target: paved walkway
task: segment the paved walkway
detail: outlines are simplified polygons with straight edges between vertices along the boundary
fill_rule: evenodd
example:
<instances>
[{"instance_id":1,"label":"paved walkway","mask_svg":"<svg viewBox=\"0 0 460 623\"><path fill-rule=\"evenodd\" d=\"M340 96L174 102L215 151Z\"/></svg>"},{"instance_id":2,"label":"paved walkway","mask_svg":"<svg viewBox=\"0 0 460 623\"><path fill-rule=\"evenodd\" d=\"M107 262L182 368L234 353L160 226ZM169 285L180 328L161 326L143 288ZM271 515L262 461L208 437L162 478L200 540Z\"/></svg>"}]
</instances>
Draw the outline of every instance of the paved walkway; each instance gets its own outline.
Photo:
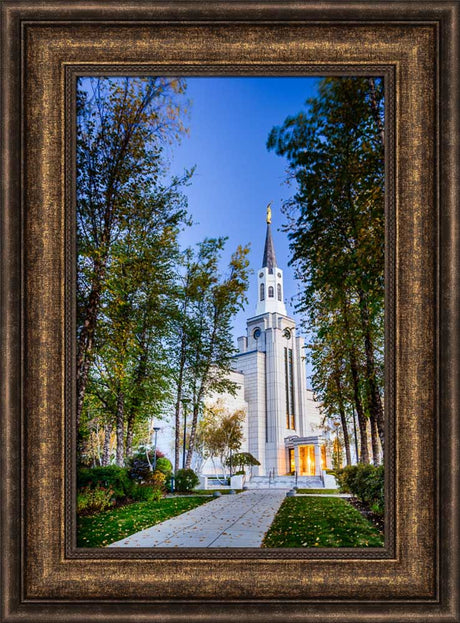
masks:
<instances>
[{"instance_id":1,"label":"paved walkway","mask_svg":"<svg viewBox=\"0 0 460 623\"><path fill-rule=\"evenodd\" d=\"M108 547L223 547L260 547L265 533L270 526L286 494L287 489L275 490L251 490L235 495L224 495L187 512L113 543Z\"/></svg>"}]
</instances>

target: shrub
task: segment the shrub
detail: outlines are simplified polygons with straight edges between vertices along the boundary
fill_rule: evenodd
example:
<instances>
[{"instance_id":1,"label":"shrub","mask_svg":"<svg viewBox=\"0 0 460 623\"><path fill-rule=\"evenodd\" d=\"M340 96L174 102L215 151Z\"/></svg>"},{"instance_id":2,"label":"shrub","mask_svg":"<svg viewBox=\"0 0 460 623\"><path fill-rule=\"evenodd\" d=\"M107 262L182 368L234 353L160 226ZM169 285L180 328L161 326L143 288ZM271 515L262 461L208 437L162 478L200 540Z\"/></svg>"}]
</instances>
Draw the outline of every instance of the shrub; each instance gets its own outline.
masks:
<instances>
[{"instance_id":1,"label":"shrub","mask_svg":"<svg viewBox=\"0 0 460 623\"><path fill-rule=\"evenodd\" d=\"M116 499L120 499L130 496L133 484L128 477L128 469L112 465L110 466L91 468L82 468L78 470L77 477L77 488L80 489L87 487L92 489L99 488L111 488L113 495Z\"/></svg>"},{"instance_id":2,"label":"shrub","mask_svg":"<svg viewBox=\"0 0 460 623\"><path fill-rule=\"evenodd\" d=\"M172 470L172 464L170 460L165 457L161 457L157 459L156 465L156 469L161 472L165 475L165 480L164 487L169 490L171 488Z\"/></svg>"},{"instance_id":3,"label":"shrub","mask_svg":"<svg viewBox=\"0 0 460 623\"><path fill-rule=\"evenodd\" d=\"M130 460L129 463L128 475L130 479L139 482L147 482L151 477L152 472L151 467L153 464L153 450L148 450L148 460L146 451L136 453ZM158 449L156 452L157 462L164 458L163 452L162 454Z\"/></svg>"},{"instance_id":4,"label":"shrub","mask_svg":"<svg viewBox=\"0 0 460 623\"><path fill-rule=\"evenodd\" d=\"M179 469L175 475L175 487L177 491L182 492L186 492L190 491L194 488L199 484L199 479L195 472L191 469Z\"/></svg>"},{"instance_id":5,"label":"shrub","mask_svg":"<svg viewBox=\"0 0 460 623\"><path fill-rule=\"evenodd\" d=\"M157 502L158 502L164 497L164 493L161 490L157 489L153 489L152 501Z\"/></svg>"},{"instance_id":6,"label":"shrub","mask_svg":"<svg viewBox=\"0 0 460 623\"><path fill-rule=\"evenodd\" d=\"M383 515L384 511L384 470L383 466L376 466L368 464L351 465L336 471L336 477L341 491L345 493L350 493L354 495L378 515Z\"/></svg>"},{"instance_id":7,"label":"shrub","mask_svg":"<svg viewBox=\"0 0 460 623\"><path fill-rule=\"evenodd\" d=\"M165 457L159 457L161 458L157 458L156 465L156 470L161 471L164 475L168 476L172 471L172 464L170 460Z\"/></svg>"},{"instance_id":8,"label":"shrub","mask_svg":"<svg viewBox=\"0 0 460 623\"><path fill-rule=\"evenodd\" d=\"M239 471L244 471L245 466L246 467L258 466L260 463L251 453L247 452L242 452L234 454L225 461L226 465L235 468L239 468Z\"/></svg>"},{"instance_id":9,"label":"shrub","mask_svg":"<svg viewBox=\"0 0 460 623\"><path fill-rule=\"evenodd\" d=\"M109 488L97 487L93 488L89 487L83 487L77 494L77 514L90 514L102 511L111 506L113 502L113 490Z\"/></svg>"},{"instance_id":10,"label":"shrub","mask_svg":"<svg viewBox=\"0 0 460 623\"><path fill-rule=\"evenodd\" d=\"M149 502L153 500L154 494L154 488L149 485L138 485L133 488L132 495L132 499L135 501L144 501Z\"/></svg>"},{"instance_id":11,"label":"shrub","mask_svg":"<svg viewBox=\"0 0 460 623\"><path fill-rule=\"evenodd\" d=\"M149 481L154 490L156 490L164 494L166 489L165 485L166 481L166 477L165 474L158 470L154 470Z\"/></svg>"}]
</instances>

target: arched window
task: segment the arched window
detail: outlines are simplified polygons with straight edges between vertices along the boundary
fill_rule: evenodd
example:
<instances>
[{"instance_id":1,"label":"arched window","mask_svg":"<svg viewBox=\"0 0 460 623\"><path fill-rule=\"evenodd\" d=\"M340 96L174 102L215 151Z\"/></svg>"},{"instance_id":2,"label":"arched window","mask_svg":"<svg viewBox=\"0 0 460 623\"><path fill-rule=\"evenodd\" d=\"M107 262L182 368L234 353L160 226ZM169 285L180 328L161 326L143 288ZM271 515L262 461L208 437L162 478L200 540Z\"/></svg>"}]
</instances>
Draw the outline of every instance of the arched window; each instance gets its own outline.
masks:
<instances>
[{"instance_id":1,"label":"arched window","mask_svg":"<svg viewBox=\"0 0 460 623\"><path fill-rule=\"evenodd\" d=\"M269 298L273 298L274 296L274 290L273 286L269 286L268 290L268 294Z\"/></svg>"},{"instance_id":2,"label":"arched window","mask_svg":"<svg viewBox=\"0 0 460 623\"><path fill-rule=\"evenodd\" d=\"M261 283L260 286L260 300L263 301L265 297L264 283Z\"/></svg>"},{"instance_id":3,"label":"arched window","mask_svg":"<svg viewBox=\"0 0 460 623\"><path fill-rule=\"evenodd\" d=\"M282 293L281 284L277 284L277 297L279 301L282 301Z\"/></svg>"}]
</instances>

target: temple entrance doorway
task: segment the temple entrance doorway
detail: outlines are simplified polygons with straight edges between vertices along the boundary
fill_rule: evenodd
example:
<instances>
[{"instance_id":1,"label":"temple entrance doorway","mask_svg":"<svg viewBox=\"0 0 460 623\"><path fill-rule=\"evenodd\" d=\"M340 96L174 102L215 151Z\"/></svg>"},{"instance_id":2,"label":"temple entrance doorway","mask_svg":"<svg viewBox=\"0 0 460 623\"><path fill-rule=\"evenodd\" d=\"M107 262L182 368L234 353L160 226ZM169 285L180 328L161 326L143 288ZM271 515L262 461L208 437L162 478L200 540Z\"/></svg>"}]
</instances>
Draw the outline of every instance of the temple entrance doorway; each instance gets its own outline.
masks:
<instances>
[{"instance_id":1,"label":"temple entrance doorway","mask_svg":"<svg viewBox=\"0 0 460 623\"><path fill-rule=\"evenodd\" d=\"M299 475L304 476L315 476L316 471L315 458L315 449L314 445L300 445L299 448L299 452L300 466Z\"/></svg>"}]
</instances>

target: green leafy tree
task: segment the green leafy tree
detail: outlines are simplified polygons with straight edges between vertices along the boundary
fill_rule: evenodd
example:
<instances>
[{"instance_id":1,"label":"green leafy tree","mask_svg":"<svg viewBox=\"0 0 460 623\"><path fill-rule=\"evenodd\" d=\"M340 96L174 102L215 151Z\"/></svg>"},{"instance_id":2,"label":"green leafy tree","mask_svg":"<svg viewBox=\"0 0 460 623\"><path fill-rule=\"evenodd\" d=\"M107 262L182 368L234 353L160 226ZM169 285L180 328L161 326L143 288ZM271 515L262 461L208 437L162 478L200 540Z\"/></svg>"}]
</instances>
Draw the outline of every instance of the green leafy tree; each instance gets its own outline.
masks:
<instances>
[{"instance_id":1,"label":"green leafy tree","mask_svg":"<svg viewBox=\"0 0 460 623\"><path fill-rule=\"evenodd\" d=\"M181 411L184 407L182 402L185 396L190 401L187 395L187 368L189 364L189 354L193 347L193 342L197 337L197 332L194 324L195 308L202 292L214 281L217 268L216 258L223 245L223 239L210 240L199 244L196 254L190 247L184 251L182 264L178 268L174 305L170 313L171 327L168 343L172 378L175 392L174 408L175 434L174 452L175 458L174 469L175 473L179 470L181 430Z\"/></svg>"},{"instance_id":2,"label":"green leafy tree","mask_svg":"<svg viewBox=\"0 0 460 623\"><path fill-rule=\"evenodd\" d=\"M185 468L190 468L195 445L196 431L205 396L212 392L235 391L234 384L228 379L234 350L231 320L235 313L243 305L248 284L248 247L238 247L231 257L227 275L222 275L219 270L219 263L225 242L225 238L205 239L194 251L190 249L184 254L184 267L178 281L176 308L170 316L173 327L171 335L169 360L172 364L175 393L175 471L179 468L181 417L184 396L190 401L189 411L191 415Z\"/></svg>"},{"instance_id":3,"label":"green leafy tree","mask_svg":"<svg viewBox=\"0 0 460 623\"><path fill-rule=\"evenodd\" d=\"M222 404L220 400L212 405L205 407L203 416L199 423L198 432L199 443L197 444L204 459L210 459L215 466L215 460L218 459L222 469L230 465L230 457L233 453L237 453L241 446L244 438L243 429L243 424L246 415L244 410L228 411Z\"/></svg>"},{"instance_id":4,"label":"green leafy tree","mask_svg":"<svg viewBox=\"0 0 460 623\"><path fill-rule=\"evenodd\" d=\"M381 80L351 77L347 78L327 78L320 81L318 96L307 101L307 110L285 120L283 126L272 129L267 146L288 159L290 180L296 185L295 194L284 206L296 275L304 284L297 308L306 314L308 327L312 332L315 351L313 360L315 389L328 408L344 415L346 402L352 399L358 415L361 440L361 460L368 463L367 436L367 419L370 419L374 443L377 429L382 449L384 444L384 418L382 402L383 382L384 178L383 137L383 84Z\"/></svg>"},{"instance_id":5,"label":"green leafy tree","mask_svg":"<svg viewBox=\"0 0 460 623\"><path fill-rule=\"evenodd\" d=\"M171 219L183 218L182 207L165 201L170 190L161 188L161 180L165 172L164 146L178 140L185 130L183 125L185 81L171 78L94 78L80 80L77 99L77 232L78 254L77 293L77 428L79 423L98 334L101 312L112 262L114 246L125 240L135 220L155 222L160 228ZM172 183L176 190L181 182L176 180Z\"/></svg>"},{"instance_id":6,"label":"green leafy tree","mask_svg":"<svg viewBox=\"0 0 460 623\"><path fill-rule=\"evenodd\" d=\"M139 213L132 220L122 240L113 245L110 264L107 270L106 288L101 299L101 310L99 320L99 339L95 349L92 371L96 378L105 382L106 404L111 405L117 438L117 462L120 466L132 453L134 432L140 423L153 417L161 419L164 406L170 397L168 378L169 370L163 340L169 329L167 320L170 306L170 298L174 290L176 263L180 252L177 244L178 226L183 212L177 210L164 224L160 225L145 212L141 220ZM171 191L162 193L161 199L165 206L181 206L181 198Z\"/></svg>"},{"instance_id":7,"label":"green leafy tree","mask_svg":"<svg viewBox=\"0 0 460 623\"><path fill-rule=\"evenodd\" d=\"M188 391L192 401L192 417L186 462L186 468L190 467L194 450L197 424L205 397L211 393L235 392L235 384L228 379L235 350L232 332L232 321L234 316L243 306L246 299L245 294L248 288L249 264L247 257L250 248L238 246L237 250L232 254L226 275L215 274L214 283L200 289L200 295L196 305L193 324L194 332L189 355L188 370Z\"/></svg>"},{"instance_id":8,"label":"green leafy tree","mask_svg":"<svg viewBox=\"0 0 460 623\"><path fill-rule=\"evenodd\" d=\"M233 472L234 467L240 471L244 471L244 468L247 467L259 466L260 462L249 452L238 452L240 453L232 454L227 460L227 464Z\"/></svg>"}]
</instances>

